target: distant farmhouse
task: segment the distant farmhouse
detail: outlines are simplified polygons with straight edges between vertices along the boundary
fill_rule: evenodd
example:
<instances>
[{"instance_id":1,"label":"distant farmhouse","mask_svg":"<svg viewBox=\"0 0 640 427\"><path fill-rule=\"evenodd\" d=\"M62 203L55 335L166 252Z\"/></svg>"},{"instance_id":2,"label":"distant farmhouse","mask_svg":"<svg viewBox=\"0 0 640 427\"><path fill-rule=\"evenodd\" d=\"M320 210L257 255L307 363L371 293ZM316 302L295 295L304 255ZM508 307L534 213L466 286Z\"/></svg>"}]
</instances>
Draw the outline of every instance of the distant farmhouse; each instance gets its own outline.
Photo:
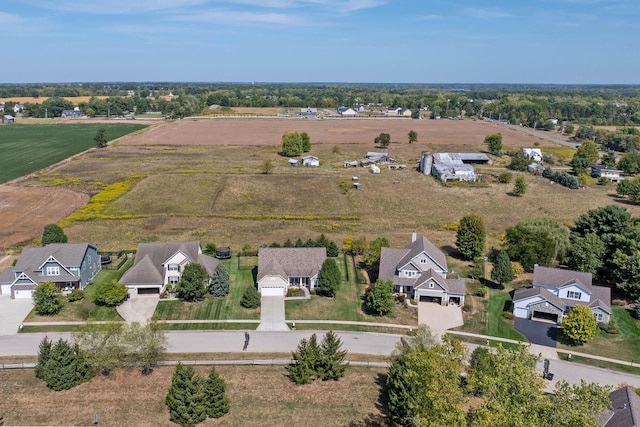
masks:
<instances>
[{"instance_id":1,"label":"distant farmhouse","mask_svg":"<svg viewBox=\"0 0 640 427\"><path fill-rule=\"evenodd\" d=\"M603 165L591 165L592 175L594 177L603 177L607 179L612 182L618 182L624 179L621 175L623 171L615 168Z\"/></svg>"},{"instance_id":2,"label":"distant farmhouse","mask_svg":"<svg viewBox=\"0 0 640 427\"><path fill-rule=\"evenodd\" d=\"M317 115L317 108L313 108L307 107L305 108L301 108L300 111L300 115L310 115L314 116Z\"/></svg>"},{"instance_id":3,"label":"distant farmhouse","mask_svg":"<svg viewBox=\"0 0 640 427\"><path fill-rule=\"evenodd\" d=\"M476 181L481 178L476 172L472 164L491 164L491 161L486 154L480 153L437 153L423 152L421 158L419 169L425 174L431 174L441 181L445 182L450 180L465 181Z\"/></svg>"},{"instance_id":4,"label":"distant farmhouse","mask_svg":"<svg viewBox=\"0 0 640 427\"><path fill-rule=\"evenodd\" d=\"M526 155L532 160L536 162L542 162L543 160L543 155L541 149L535 148L524 148L523 147L522 152Z\"/></svg>"}]
</instances>

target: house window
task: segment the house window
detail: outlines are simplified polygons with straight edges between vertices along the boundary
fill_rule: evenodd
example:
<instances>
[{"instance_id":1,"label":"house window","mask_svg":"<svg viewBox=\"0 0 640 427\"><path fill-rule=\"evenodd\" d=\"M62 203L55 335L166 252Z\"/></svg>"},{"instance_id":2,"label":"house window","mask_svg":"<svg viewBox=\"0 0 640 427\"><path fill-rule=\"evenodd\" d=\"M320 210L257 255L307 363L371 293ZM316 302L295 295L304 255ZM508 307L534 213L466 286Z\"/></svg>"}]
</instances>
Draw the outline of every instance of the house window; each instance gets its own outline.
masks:
<instances>
[{"instance_id":1,"label":"house window","mask_svg":"<svg viewBox=\"0 0 640 427\"><path fill-rule=\"evenodd\" d=\"M46 270L47 275L50 276L55 276L60 275L60 267L58 266L48 266Z\"/></svg>"},{"instance_id":2,"label":"house window","mask_svg":"<svg viewBox=\"0 0 640 427\"><path fill-rule=\"evenodd\" d=\"M175 276L171 276L168 278L169 284L175 284L179 283L179 277Z\"/></svg>"},{"instance_id":3,"label":"house window","mask_svg":"<svg viewBox=\"0 0 640 427\"><path fill-rule=\"evenodd\" d=\"M168 267L168 271L180 271L180 265L178 264L169 264Z\"/></svg>"},{"instance_id":4,"label":"house window","mask_svg":"<svg viewBox=\"0 0 640 427\"><path fill-rule=\"evenodd\" d=\"M433 282L430 282L429 284L429 288L434 288L434 286Z\"/></svg>"},{"instance_id":5,"label":"house window","mask_svg":"<svg viewBox=\"0 0 640 427\"><path fill-rule=\"evenodd\" d=\"M421 264L425 264L427 263L427 259L423 258L421 260L420 258L420 262Z\"/></svg>"},{"instance_id":6,"label":"house window","mask_svg":"<svg viewBox=\"0 0 640 427\"><path fill-rule=\"evenodd\" d=\"M567 294L567 298L571 299L575 299L580 300L581 298L581 292L573 291L568 291Z\"/></svg>"},{"instance_id":7,"label":"house window","mask_svg":"<svg viewBox=\"0 0 640 427\"><path fill-rule=\"evenodd\" d=\"M604 319L604 317L602 313L594 313L594 316L598 322L602 322Z\"/></svg>"},{"instance_id":8,"label":"house window","mask_svg":"<svg viewBox=\"0 0 640 427\"><path fill-rule=\"evenodd\" d=\"M416 273L415 271L406 271L405 274L406 276L411 278L415 277Z\"/></svg>"}]
</instances>

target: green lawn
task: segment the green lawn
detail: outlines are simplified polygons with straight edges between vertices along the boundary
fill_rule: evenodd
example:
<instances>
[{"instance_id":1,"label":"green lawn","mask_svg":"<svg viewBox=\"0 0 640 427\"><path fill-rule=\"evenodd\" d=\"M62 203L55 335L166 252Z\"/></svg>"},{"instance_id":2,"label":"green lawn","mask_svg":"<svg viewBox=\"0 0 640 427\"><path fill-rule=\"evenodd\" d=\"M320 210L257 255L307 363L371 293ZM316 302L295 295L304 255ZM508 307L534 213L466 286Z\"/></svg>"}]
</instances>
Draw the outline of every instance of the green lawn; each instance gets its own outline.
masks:
<instances>
[{"instance_id":1,"label":"green lawn","mask_svg":"<svg viewBox=\"0 0 640 427\"><path fill-rule=\"evenodd\" d=\"M619 330L619 334L608 334L600 330L594 339L580 346L574 346L563 343L559 339L558 349L599 355L620 360L640 362L640 320L634 319L629 312L625 308L613 306L612 309L612 317L616 325Z\"/></svg>"},{"instance_id":2,"label":"green lawn","mask_svg":"<svg viewBox=\"0 0 640 427\"><path fill-rule=\"evenodd\" d=\"M238 260L236 256L231 259L223 262L229 273L231 281L230 292L226 298L219 298L207 297L200 303L188 303L178 300L164 300L160 301L153 316L153 320L212 320L235 319L260 319L260 314L258 309L247 309L239 305L240 301L247 286L254 286L254 281L252 271L247 269L238 269ZM209 327L187 326L175 326L179 328L211 329ZM225 327L216 325L215 328L227 329Z\"/></svg>"},{"instance_id":3,"label":"green lawn","mask_svg":"<svg viewBox=\"0 0 640 427\"><path fill-rule=\"evenodd\" d=\"M113 124L97 124L49 124L23 125L17 124L5 126L0 126L0 149L3 153L0 157L0 184L36 171L61 161L73 155L86 150L95 146L94 138L98 130L103 127L106 131L106 136L109 141L142 129L147 125L123 123Z\"/></svg>"},{"instance_id":4,"label":"green lawn","mask_svg":"<svg viewBox=\"0 0 640 427\"><path fill-rule=\"evenodd\" d=\"M520 333L513 328L513 321L503 317L503 313L505 308L509 309L511 305L511 298L510 294L504 291L490 290L489 295L489 301L487 307L487 314L486 335L517 340L527 343L527 339Z\"/></svg>"}]
</instances>

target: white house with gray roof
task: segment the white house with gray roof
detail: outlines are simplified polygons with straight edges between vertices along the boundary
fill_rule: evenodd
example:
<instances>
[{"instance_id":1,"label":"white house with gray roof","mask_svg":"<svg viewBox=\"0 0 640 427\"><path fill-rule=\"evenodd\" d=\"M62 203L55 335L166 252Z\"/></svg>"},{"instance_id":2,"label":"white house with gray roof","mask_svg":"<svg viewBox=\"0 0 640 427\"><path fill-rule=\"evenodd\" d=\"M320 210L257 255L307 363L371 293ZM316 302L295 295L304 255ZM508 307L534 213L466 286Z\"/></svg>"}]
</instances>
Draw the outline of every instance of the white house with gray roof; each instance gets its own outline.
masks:
<instances>
[{"instance_id":1,"label":"white house with gray roof","mask_svg":"<svg viewBox=\"0 0 640 427\"><path fill-rule=\"evenodd\" d=\"M101 269L100 257L97 252L97 246L87 243L68 243L64 244L50 244L43 247L28 247L24 249L15 266L7 269L0 276L0 294L9 295L13 298L32 298L34 291L39 284L46 282L53 282L60 290L83 289L92 282L94 277Z\"/></svg>"},{"instance_id":2,"label":"white house with gray roof","mask_svg":"<svg viewBox=\"0 0 640 427\"><path fill-rule=\"evenodd\" d=\"M466 292L464 280L446 278L449 272L445 254L422 235L419 239L414 231L411 243L402 249L394 248L382 248L380 260L379 279L393 281L395 292L407 294L411 298L424 302L433 302L443 305L454 304L463 305Z\"/></svg>"},{"instance_id":3,"label":"white house with gray roof","mask_svg":"<svg viewBox=\"0 0 640 427\"><path fill-rule=\"evenodd\" d=\"M578 305L589 306L597 321L607 323L611 315L611 303L610 288L592 285L592 274L588 273L540 266L535 266L531 287L518 289L514 292L513 301L513 312L516 317L557 322L561 322L562 318L574 307Z\"/></svg>"},{"instance_id":4,"label":"white house with gray roof","mask_svg":"<svg viewBox=\"0 0 640 427\"><path fill-rule=\"evenodd\" d=\"M289 287L305 287L311 291L320 287L318 276L320 270L326 258L326 248L320 247L318 248L260 248L258 254L258 268L257 279L258 289L263 296L286 296Z\"/></svg>"},{"instance_id":5,"label":"white house with gray roof","mask_svg":"<svg viewBox=\"0 0 640 427\"><path fill-rule=\"evenodd\" d=\"M144 243L138 244L134 265L121 277L120 282L128 287L131 295L144 294L159 294L166 290L167 285L174 287L180 280L185 267L191 263L200 263L211 277L220 261L203 253L200 243L196 241L188 242Z\"/></svg>"}]
</instances>

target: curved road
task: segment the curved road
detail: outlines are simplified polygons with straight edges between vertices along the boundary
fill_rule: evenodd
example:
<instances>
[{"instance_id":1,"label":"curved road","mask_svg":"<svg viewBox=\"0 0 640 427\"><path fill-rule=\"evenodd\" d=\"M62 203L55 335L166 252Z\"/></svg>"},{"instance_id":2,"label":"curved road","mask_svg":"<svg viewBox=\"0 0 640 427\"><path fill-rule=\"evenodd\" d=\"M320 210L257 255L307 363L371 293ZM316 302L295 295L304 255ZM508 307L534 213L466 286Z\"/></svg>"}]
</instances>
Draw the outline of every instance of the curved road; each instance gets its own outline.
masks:
<instances>
[{"instance_id":1,"label":"curved road","mask_svg":"<svg viewBox=\"0 0 640 427\"><path fill-rule=\"evenodd\" d=\"M513 125L495 120L484 118L484 120L498 125L507 127L520 132L536 137L547 140L554 143L566 146L573 148L577 148L580 144L576 144L575 142L568 142L551 136L549 132L539 132L527 127Z\"/></svg>"}]
</instances>

